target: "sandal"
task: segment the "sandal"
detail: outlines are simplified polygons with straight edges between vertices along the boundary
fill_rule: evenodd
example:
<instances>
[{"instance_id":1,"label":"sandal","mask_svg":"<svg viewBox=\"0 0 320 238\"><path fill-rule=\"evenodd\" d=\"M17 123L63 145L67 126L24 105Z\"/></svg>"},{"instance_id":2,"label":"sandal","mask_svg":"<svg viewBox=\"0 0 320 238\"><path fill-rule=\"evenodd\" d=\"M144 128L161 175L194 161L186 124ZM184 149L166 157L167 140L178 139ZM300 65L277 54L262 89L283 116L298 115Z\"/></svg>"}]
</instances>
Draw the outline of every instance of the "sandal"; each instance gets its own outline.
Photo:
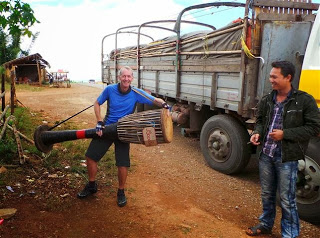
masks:
<instances>
[{"instance_id":1,"label":"sandal","mask_svg":"<svg viewBox=\"0 0 320 238\"><path fill-rule=\"evenodd\" d=\"M259 224L253 227L248 228L248 231L246 231L246 234L250 236L258 236L264 234L271 234L271 230L266 228L261 224Z\"/></svg>"}]
</instances>

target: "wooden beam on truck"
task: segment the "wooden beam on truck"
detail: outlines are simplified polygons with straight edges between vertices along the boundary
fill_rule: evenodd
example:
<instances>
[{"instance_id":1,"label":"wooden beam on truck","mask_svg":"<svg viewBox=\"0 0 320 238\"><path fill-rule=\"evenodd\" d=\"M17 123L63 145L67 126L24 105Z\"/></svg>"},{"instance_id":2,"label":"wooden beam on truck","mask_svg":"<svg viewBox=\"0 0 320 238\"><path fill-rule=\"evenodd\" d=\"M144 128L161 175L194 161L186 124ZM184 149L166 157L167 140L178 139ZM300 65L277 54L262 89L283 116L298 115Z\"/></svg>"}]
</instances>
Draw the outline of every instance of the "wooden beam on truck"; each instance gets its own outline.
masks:
<instances>
[{"instance_id":1,"label":"wooden beam on truck","mask_svg":"<svg viewBox=\"0 0 320 238\"><path fill-rule=\"evenodd\" d=\"M219 64L221 65L200 65L202 66L196 65L182 65L181 67L181 71L184 72L225 72L227 73L232 72L232 73L236 72L240 72L240 65L238 64L229 65L225 65ZM161 65L144 65L140 67L144 70L149 71L175 71L175 66Z\"/></svg>"},{"instance_id":2,"label":"wooden beam on truck","mask_svg":"<svg viewBox=\"0 0 320 238\"><path fill-rule=\"evenodd\" d=\"M118 60L118 63L121 65L131 65L136 64L136 59L127 59L125 60ZM112 67L113 67L113 63L112 65L109 66Z\"/></svg>"},{"instance_id":3,"label":"wooden beam on truck","mask_svg":"<svg viewBox=\"0 0 320 238\"><path fill-rule=\"evenodd\" d=\"M182 65L181 67L181 71L184 72L224 72L229 73L240 72L240 64L236 65L215 65L197 66L186 66Z\"/></svg>"},{"instance_id":4,"label":"wooden beam on truck","mask_svg":"<svg viewBox=\"0 0 320 238\"><path fill-rule=\"evenodd\" d=\"M198 59L192 59L184 60L182 63L182 65L186 66L187 65L196 65L200 66L211 65L239 65L241 61L241 57L236 57L230 58L218 57L220 58L216 58Z\"/></svg>"},{"instance_id":5,"label":"wooden beam on truck","mask_svg":"<svg viewBox=\"0 0 320 238\"><path fill-rule=\"evenodd\" d=\"M254 7L253 15L252 16L254 22L255 20L256 22L257 23L252 26L252 53L255 55L259 55L260 53L261 45L260 47L261 41L261 33L260 35L261 29L261 22L256 20L258 15L262 12L261 8L259 7Z\"/></svg>"},{"instance_id":6,"label":"wooden beam on truck","mask_svg":"<svg viewBox=\"0 0 320 238\"><path fill-rule=\"evenodd\" d=\"M141 61L142 63L147 62L151 62L151 61L155 62L164 61L175 61L175 56L159 56L159 58L154 58L156 57L150 58L142 58ZM185 56L181 56L182 61L183 60L185 60L188 58Z\"/></svg>"},{"instance_id":7,"label":"wooden beam on truck","mask_svg":"<svg viewBox=\"0 0 320 238\"><path fill-rule=\"evenodd\" d=\"M175 64L175 61L174 60L168 61L163 61L159 60L157 63L157 65L166 66L171 66ZM144 60L146 61L140 62L140 65L145 66L154 65L154 61L150 61ZM149 57L148 59L150 59Z\"/></svg>"},{"instance_id":8,"label":"wooden beam on truck","mask_svg":"<svg viewBox=\"0 0 320 238\"><path fill-rule=\"evenodd\" d=\"M164 49L168 47L175 47L175 41L170 41L170 42L159 44L152 46L151 46L144 48L143 47L139 48L140 55L141 54L145 52L151 52L155 50ZM136 56L137 52L137 48L133 48L133 49L124 50L120 50L118 53L114 54L117 57L125 56L129 55L133 55Z\"/></svg>"},{"instance_id":9,"label":"wooden beam on truck","mask_svg":"<svg viewBox=\"0 0 320 238\"><path fill-rule=\"evenodd\" d=\"M151 51L153 51L155 49L161 49L169 47L175 47L176 43L177 42L167 42L169 43L157 44L159 45L150 46L146 48L140 48L140 52Z\"/></svg>"},{"instance_id":10,"label":"wooden beam on truck","mask_svg":"<svg viewBox=\"0 0 320 238\"><path fill-rule=\"evenodd\" d=\"M204 52L206 51L194 52L181 52L181 55L219 55L236 54L241 54L242 50L232 50L230 51L208 51Z\"/></svg>"},{"instance_id":11,"label":"wooden beam on truck","mask_svg":"<svg viewBox=\"0 0 320 238\"><path fill-rule=\"evenodd\" d=\"M319 6L319 4L311 3L300 2L286 1L267 0L254 0L254 1L253 5L257 7L271 7L288 8L295 9L314 10L318 10Z\"/></svg>"},{"instance_id":12,"label":"wooden beam on truck","mask_svg":"<svg viewBox=\"0 0 320 238\"><path fill-rule=\"evenodd\" d=\"M136 70L137 68L137 66L136 65L132 65L128 64L128 65L127 64L123 65L119 65L118 63L117 68L117 70L119 70L124 66L128 66L133 70ZM115 67L114 66L110 66L110 69L115 69Z\"/></svg>"},{"instance_id":13,"label":"wooden beam on truck","mask_svg":"<svg viewBox=\"0 0 320 238\"><path fill-rule=\"evenodd\" d=\"M315 19L315 15L303 15L302 17L298 17L302 15L286 14L268 13L260 13L257 17L259 20L264 21L314 21Z\"/></svg>"},{"instance_id":14,"label":"wooden beam on truck","mask_svg":"<svg viewBox=\"0 0 320 238\"><path fill-rule=\"evenodd\" d=\"M211 96L210 109L214 110L216 105L217 91L217 77L216 73L214 73L212 74L211 91Z\"/></svg>"},{"instance_id":15,"label":"wooden beam on truck","mask_svg":"<svg viewBox=\"0 0 320 238\"><path fill-rule=\"evenodd\" d=\"M162 71L175 71L175 66L162 66L157 65L153 66L143 66L143 70L146 70L159 71L157 70Z\"/></svg>"}]
</instances>

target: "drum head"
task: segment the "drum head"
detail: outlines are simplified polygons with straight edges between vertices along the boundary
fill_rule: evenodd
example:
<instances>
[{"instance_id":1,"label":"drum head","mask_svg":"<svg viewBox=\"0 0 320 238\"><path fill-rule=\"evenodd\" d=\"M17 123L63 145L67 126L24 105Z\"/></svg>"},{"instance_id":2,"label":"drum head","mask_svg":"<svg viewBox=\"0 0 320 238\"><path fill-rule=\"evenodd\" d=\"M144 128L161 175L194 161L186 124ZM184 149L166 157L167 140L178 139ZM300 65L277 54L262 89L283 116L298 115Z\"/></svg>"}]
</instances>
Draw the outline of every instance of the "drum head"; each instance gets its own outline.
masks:
<instances>
[{"instance_id":1,"label":"drum head","mask_svg":"<svg viewBox=\"0 0 320 238\"><path fill-rule=\"evenodd\" d=\"M53 144L46 145L48 144L43 143L41 136L42 133L49 130L49 126L47 125L42 125L38 126L34 133L34 139L35 145L38 150L42 152L47 153L51 151L53 147Z\"/></svg>"},{"instance_id":2,"label":"drum head","mask_svg":"<svg viewBox=\"0 0 320 238\"><path fill-rule=\"evenodd\" d=\"M165 142L169 143L172 141L173 137L173 124L170 111L167 109L162 109L161 116L161 127L163 135Z\"/></svg>"}]
</instances>

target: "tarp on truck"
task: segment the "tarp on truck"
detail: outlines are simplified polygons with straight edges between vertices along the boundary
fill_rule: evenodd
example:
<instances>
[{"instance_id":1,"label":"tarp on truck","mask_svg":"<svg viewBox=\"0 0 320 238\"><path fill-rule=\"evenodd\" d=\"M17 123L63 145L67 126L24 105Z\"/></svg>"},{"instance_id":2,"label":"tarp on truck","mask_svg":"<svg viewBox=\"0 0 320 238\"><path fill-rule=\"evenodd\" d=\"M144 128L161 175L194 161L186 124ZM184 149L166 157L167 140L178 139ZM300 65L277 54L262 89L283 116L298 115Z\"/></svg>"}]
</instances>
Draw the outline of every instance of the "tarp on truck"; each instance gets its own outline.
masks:
<instances>
[{"instance_id":1,"label":"tarp on truck","mask_svg":"<svg viewBox=\"0 0 320 238\"><path fill-rule=\"evenodd\" d=\"M221 52L241 50L241 37L242 31L241 22L239 23L235 23L214 31L201 31L185 34L181 36L181 48L180 52L187 55L191 58L215 58L223 55L218 53ZM169 36L144 45L140 45L140 57L150 57L166 55L175 55L176 49L176 36ZM125 59L136 58L137 48L136 46L132 46L119 49L117 49L117 59ZM115 54L115 50L112 50L108 58L113 59ZM230 53L227 57L235 57L237 54Z\"/></svg>"}]
</instances>

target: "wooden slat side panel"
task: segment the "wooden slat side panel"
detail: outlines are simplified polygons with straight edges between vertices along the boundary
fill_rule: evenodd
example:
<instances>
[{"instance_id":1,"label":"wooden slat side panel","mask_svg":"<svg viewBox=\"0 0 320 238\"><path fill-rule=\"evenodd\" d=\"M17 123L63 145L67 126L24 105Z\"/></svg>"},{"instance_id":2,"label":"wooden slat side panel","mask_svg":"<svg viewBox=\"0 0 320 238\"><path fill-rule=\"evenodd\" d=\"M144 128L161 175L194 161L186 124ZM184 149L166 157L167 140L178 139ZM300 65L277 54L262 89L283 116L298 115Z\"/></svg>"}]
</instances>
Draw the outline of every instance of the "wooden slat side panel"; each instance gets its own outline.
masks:
<instances>
[{"instance_id":1,"label":"wooden slat side panel","mask_svg":"<svg viewBox=\"0 0 320 238\"><path fill-rule=\"evenodd\" d=\"M269 7L275 7L291 9L295 9L314 10L318 10L319 6L319 4L317 4L309 2L302 2L288 1L284 1L266 0L254 0L254 4L252 5L259 7L263 7L269 9Z\"/></svg>"}]
</instances>

